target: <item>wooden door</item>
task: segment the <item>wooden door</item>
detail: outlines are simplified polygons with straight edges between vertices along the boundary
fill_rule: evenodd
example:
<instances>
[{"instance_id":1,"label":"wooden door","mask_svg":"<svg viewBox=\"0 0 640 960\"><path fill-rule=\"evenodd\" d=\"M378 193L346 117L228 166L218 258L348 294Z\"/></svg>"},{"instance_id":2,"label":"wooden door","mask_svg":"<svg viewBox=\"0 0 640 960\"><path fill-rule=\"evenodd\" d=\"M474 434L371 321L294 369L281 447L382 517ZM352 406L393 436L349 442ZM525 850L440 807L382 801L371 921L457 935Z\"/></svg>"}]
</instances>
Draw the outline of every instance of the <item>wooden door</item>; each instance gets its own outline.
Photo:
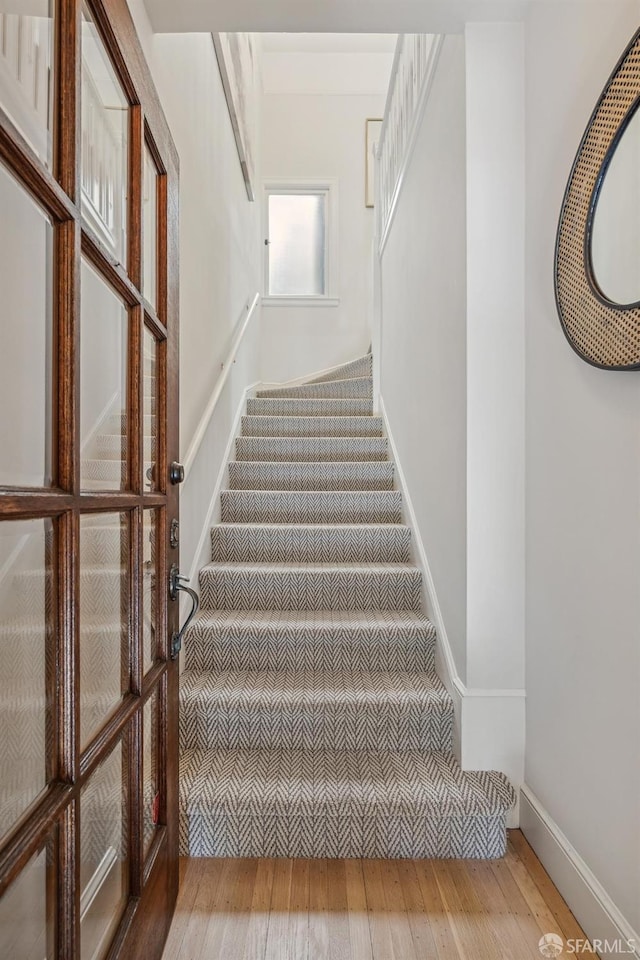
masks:
<instances>
[{"instance_id":1,"label":"wooden door","mask_svg":"<svg viewBox=\"0 0 640 960\"><path fill-rule=\"evenodd\" d=\"M178 888L177 662L171 659L171 639L179 612L167 594L170 566L177 563L178 488L170 482L169 463L178 457L178 160L125 0L0 0L0 730L0 956L15 959L160 957Z\"/></svg>"}]
</instances>

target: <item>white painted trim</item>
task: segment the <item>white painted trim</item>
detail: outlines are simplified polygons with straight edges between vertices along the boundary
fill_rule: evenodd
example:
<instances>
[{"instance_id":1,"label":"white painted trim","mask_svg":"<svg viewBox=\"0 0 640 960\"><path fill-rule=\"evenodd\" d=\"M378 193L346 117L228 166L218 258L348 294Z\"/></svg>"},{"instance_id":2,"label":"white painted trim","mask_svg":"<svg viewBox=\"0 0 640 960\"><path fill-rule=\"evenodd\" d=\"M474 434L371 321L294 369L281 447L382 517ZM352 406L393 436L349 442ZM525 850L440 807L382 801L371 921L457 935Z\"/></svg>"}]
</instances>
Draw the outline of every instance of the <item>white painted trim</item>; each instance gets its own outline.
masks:
<instances>
[{"instance_id":1,"label":"white painted trim","mask_svg":"<svg viewBox=\"0 0 640 960\"><path fill-rule=\"evenodd\" d=\"M380 240L379 255L382 257L395 216L400 196L416 145L426 107L430 94L444 41L444 35L434 35L425 76L414 115L405 153L400 167L387 217Z\"/></svg>"},{"instance_id":2,"label":"white painted trim","mask_svg":"<svg viewBox=\"0 0 640 960\"><path fill-rule=\"evenodd\" d=\"M423 606L435 626L437 635L436 658L436 669L453 701L454 709L454 752L464 770L500 770L508 776L516 789L517 795L524 778L525 719L525 691L521 689L488 689L468 688L458 675L434 581L422 539L411 497L391 429L382 394L377 404L389 443L391 457L394 461L398 487L402 493L405 521L411 529L414 558L422 573ZM507 814L507 827L517 827L519 823L519 808L517 803L515 808Z\"/></svg>"},{"instance_id":3,"label":"white painted trim","mask_svg":"<svg viewBox=\"0 0 640 960\"><path fill-rule=\"evenodd\" d=\"M402 493L404 510L408 524L411 528L413 547L417 556L418 566L422 569L426 598L426 610L436 629L439 649L444 661L445 674L442 678L450 694L456 699L466 695L466 687L458 675L441 609L439 604L434 582L416 518L411 498L391 429L382 395L380 394L378 408L382 418L396 472L399 487Z\"/></svg>"},{"instance_id":4,"label":"white painted trim","mask_svg":"<svg viewBox=\"0 0 640 960\"><path fill-rule=\"evenodd\" d=\"M628 941L633 941L635 949L631 951L606 952L605 957L640 957L640 934L633 929L586 863L528 785L524 784L521 789L521 829L590 940L622 940L625 947Z\"/></svg>"},{"instance_id":5,"label":"white painted trim","mask_svg":"<svg viewBox=\"0 0 640 960\"><path fill-rule=\"evenodd\" d=\"M239 325L227 355L222 365L222 372L217 381L210 399L197 427L184 460L185 477L187 477L193 465L205 436L211 419L226 383L229 373L256 309L261 299L259 292L256 292L251 302L247 302L245 309L246 315Z\"/></svg>"},{"instance_id":6,"label":"white painted trim","mask_svg":"<svg viewBox=\"0 0 640 960\"><path fill-rule=\"evenodd\" d=\"M232 457L232 448L239 433L240 423L249 394L258 384L254 383L249 385L244 389L235 414L233 424L231 428L219 471L216 480L200 537L197 545L189 574L189 578L195 588L197 574L203 564L202 559L206 542L210 537L210 529L214 522L220 499L220 495L228 475L228 464Z\"/></svg>"}]
</instances>

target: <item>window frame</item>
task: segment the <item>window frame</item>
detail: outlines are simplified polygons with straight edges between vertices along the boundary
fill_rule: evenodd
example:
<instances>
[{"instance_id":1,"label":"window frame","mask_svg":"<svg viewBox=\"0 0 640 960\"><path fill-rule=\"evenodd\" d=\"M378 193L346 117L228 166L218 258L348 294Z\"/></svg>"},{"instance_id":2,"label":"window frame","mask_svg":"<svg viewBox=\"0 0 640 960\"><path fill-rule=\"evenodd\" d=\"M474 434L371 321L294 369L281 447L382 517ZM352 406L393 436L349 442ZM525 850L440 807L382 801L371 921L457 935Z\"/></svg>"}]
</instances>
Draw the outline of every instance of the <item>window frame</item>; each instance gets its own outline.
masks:
<instances>
[{"instance_id":1,"label":"window frame","mask_svg":"<svg viewBox=\"0 0 640 960\"><path fill-rule=\"evenodd\" d=\"M279 307L287 306L306 307L310 306L329 307L338 306L340 302L338 294L338 182L334 178L283 179L267 179L263 184L263 234L264 238L262 302L264 306ZM269 196L274 195L317 195L324 194L326 199L325 244L325 293L321 295L270 295L269 290Z\"/></svg>"}]
</instances>

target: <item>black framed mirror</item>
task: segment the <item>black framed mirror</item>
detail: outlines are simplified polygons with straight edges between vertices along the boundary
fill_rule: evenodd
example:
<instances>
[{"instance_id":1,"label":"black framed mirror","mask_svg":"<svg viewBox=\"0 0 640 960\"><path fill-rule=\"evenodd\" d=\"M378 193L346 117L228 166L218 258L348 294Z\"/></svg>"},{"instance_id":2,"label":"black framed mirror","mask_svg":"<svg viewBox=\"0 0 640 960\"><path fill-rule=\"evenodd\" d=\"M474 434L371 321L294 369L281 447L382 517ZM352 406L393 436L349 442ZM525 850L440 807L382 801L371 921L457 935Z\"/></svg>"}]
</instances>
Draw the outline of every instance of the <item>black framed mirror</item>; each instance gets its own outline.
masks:
<instances>
[{"instance_id":1,"label":"black framed mirror","mask_svg":"<svg viewBox=\"0 0 640 960\"><path fill-rule=\"evenodd\" d=\"M627 48L605 87L588 124L573 165L562 205L555 252L555 292L561 324L570 344L583 360L602 369L627 370L640 369L640 110L640 34L639 30Z\"/></svg>"}]
</instances>

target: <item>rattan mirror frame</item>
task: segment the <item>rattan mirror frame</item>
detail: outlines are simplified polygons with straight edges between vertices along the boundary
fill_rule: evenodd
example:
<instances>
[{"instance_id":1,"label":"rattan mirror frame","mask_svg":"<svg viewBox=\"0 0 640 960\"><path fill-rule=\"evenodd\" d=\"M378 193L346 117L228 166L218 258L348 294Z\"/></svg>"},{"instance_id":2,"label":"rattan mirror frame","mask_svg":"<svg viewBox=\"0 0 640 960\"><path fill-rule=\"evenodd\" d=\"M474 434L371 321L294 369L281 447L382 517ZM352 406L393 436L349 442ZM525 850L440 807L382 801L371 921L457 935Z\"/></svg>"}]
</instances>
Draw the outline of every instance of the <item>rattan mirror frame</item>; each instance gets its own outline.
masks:
<instances>
[{"instance_id":1,"label":"rattan mirror frame","mask_svg":"<svg viewBox=\"0 0 640 960\"><path fill-rule=\"evenodd\" d=\"M583 360L601 369L618 370L640 370L640 302L623 305L610 301L601 290L595 278L591 257L591 238L593 219L601 188L610 162L620 140L640 103L640 29L634 36L607 83L591 117L574 161L562 205L555 249L555 294L561 325L571 346Z\"/></svg>"}]
</instances>

